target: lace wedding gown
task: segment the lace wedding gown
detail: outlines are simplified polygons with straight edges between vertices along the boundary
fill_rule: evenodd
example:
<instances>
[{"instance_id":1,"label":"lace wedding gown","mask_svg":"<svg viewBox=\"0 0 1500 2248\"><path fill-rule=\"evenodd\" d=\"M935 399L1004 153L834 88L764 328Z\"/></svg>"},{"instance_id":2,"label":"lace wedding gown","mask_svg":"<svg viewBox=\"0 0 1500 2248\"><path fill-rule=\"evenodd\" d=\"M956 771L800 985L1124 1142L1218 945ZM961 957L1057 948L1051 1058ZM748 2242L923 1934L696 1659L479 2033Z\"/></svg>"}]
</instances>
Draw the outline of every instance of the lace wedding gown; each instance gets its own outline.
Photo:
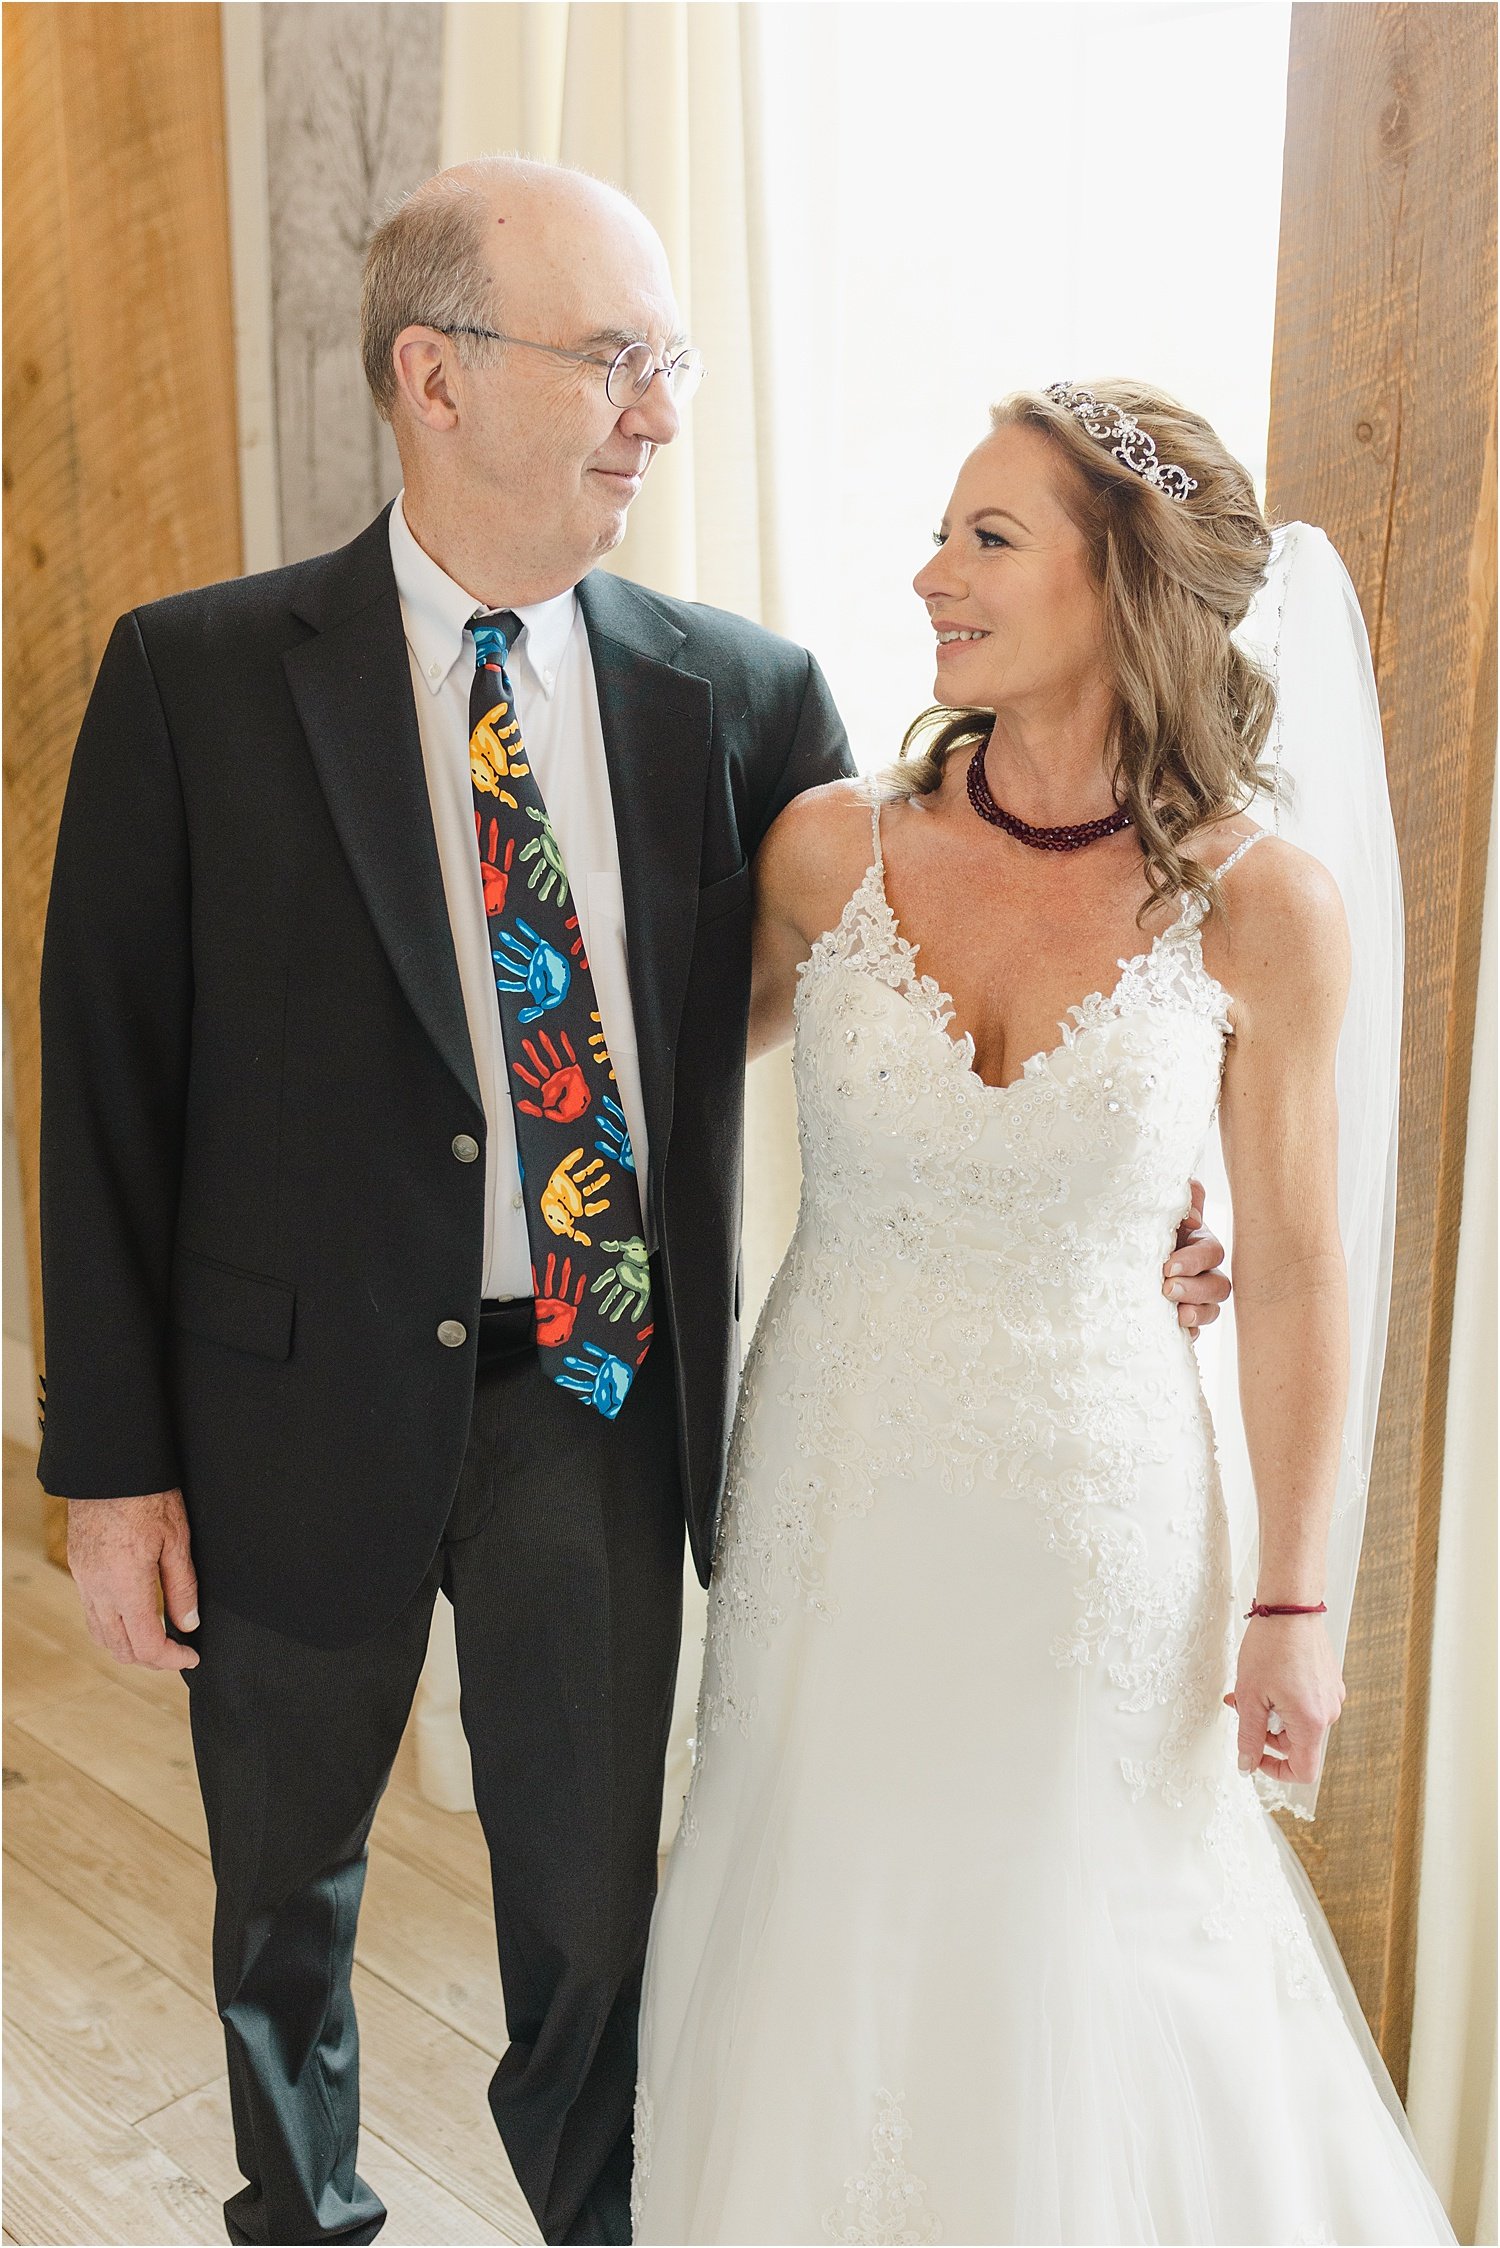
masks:
<instances>
[{"instance_id":1,"label":"lace wedding gown","mask_svg":"<svg viewBox=\"0 0 1500 2248\"><path fill-rule=\"evenodd\" d=\"M877 809L870 870L801 973L794 1050L804 1174L800 1219L747 1357L713 1589L695 1774L652 1928L636 2122L635 2239L651 2243L1429 2242L1451 2240L1301 1874L1236 1764L1230 1564L1210 1426L1191 1344L1159 1286L1217 1098L1229 997L1203 967L1195 902L1007 1088L986 1087L886 903Z\"/></svg>"}]
</instances>

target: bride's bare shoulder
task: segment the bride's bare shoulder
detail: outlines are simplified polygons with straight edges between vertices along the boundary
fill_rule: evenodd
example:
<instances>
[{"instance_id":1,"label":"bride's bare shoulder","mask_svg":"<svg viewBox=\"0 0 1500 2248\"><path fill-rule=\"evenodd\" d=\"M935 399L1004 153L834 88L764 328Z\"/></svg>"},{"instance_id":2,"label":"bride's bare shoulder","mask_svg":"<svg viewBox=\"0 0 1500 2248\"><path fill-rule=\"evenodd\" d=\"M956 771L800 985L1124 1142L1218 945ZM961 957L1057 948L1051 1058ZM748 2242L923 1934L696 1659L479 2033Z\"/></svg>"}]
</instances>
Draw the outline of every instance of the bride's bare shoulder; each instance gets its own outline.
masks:
<instances>
[{"instance_id":1,"label":"bride's bare shoulder","mask_svg":"<svg viewBox=\"0 0 1500 2248\"><path fill-rule=\"evenodd\" d=\"M833 924L872 862L874 794L868 779L856 778L834 782L802 792L783 809L766 834L754 865L760 911L800 927L811 939Z\"/></svg>"},{"instance_id":2,"label":"bride's bare shoulder","mask_svg":"<svg viewBox=\"0 0 1500 2248\"><path fill-rule=\"evenodd\" d=\"M869 845L877 793L868 777L855 775L802 791L787 804L769 829L762 846L762 853L773 848L779 852L816 853L846 849L854 836Z\"/></svg>"},{"instance_id":3,"label":"bride's bare shoulder","mask_svg":"<svg viewBox=\"0 0 1500 2248\"><path fill-rule=\"evenodd\" d=\"M1326 867L1311 853L1241 816L1202 831L1192 842L1193 854L1223 878L1223 897L1231 915L1291 915L1296 923L1327 926L1329 919L1342 920L1342 906L1337 885Z\"/></svg>"},{"instance_id":4,"label":"bride's bare shoulder","mask_svg":"<svg viewBox=\"0 0 1500 2248\"><path fill-rule=\"evenodd\" d=\"M1281 995L1346 980L1349 939L1343 901L1332 874L1313 854L1241 817L1205 831L1193 842L1195 855L1222 876L1221 910L1212 914L1206 935L1221 959L1230 986L1247 995L1273 985Z\"/></svg>"}]
</instances>

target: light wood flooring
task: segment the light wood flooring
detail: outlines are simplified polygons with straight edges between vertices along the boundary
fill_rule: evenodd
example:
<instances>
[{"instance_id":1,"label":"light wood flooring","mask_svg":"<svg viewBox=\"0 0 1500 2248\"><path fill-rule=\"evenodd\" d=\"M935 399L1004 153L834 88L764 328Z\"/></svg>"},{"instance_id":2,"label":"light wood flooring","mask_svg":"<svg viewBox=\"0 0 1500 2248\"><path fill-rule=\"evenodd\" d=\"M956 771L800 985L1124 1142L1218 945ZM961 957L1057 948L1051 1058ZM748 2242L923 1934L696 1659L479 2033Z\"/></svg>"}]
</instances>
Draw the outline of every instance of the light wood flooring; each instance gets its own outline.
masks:
<instances>
[{"instance_id":1,"label":"light wood flooring","mask_svg":"<svg viewBox=\"0 0 1500 2248\"><path fill-rule=\"evenodd\" d=\"M181 1679L119 1665L89 1641L72 1581L42 1554L41 1500L27 1452L6 1445L4 1485L4 2240L25 2243L222 2243L221 2201L241 2183L232 2148L221 2034L210 1996L211 1877ZM538 2238L491 2121L484 2090L505 2040L484 1846L476 1817L439 1811L417 1796L408 1741L374 1827L354 1979L362 2038L362 2173L389 2206L383 2244L532 2243Z\"/></svg>"}]
</instances>

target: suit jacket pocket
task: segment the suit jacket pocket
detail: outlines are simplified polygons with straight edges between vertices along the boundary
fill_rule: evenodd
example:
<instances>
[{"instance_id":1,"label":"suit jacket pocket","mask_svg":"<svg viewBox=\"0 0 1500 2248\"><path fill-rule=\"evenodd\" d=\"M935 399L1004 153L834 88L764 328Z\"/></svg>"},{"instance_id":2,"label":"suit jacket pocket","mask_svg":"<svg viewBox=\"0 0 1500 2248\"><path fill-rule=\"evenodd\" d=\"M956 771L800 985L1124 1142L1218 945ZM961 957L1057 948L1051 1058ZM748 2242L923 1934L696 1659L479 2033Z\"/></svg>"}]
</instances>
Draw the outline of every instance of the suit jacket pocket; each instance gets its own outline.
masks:
<instances>
[{"instance_id":1,"label":"suit jacket pocket","mask_svg":"<svg viewBox=\"0 0 1500 2248\"><path fill-rule=\"evenodd\" d=\"M727 877L701 888L698 894L697 925L700 930L743 905L748 906L751 890L751 868L746 864Z\"/></svg>"},{"instance_id":2,"label":"suit jacket pocket","mask_svg":"<svg viewBox=\"0 0 1500 2248\"><path fill-rule=\"evenodd\" d=\"M173 1316L176 1326L199 1337L270 1360L285 1360L290 1354L296 1291L290 1283L242 1270L186 1251L179 1251L175 1264L173 1286Z\"/></svg>"}]
</instances>

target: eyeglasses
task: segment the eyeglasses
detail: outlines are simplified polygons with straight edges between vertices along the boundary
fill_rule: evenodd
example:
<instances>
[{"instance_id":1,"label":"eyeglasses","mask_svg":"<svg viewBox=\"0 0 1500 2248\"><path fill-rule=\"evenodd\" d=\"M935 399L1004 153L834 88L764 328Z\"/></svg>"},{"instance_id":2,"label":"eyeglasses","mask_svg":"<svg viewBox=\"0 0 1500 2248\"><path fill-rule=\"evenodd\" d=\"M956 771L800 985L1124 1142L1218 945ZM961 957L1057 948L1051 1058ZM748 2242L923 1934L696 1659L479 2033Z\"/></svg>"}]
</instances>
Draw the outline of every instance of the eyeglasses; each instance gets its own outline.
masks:
<instances>
[{"instance_id":1,"label":"eyeglasses","mask_svg":"<svg viewBox=\"0 0 1500 2248\"><path fill-rule=\"evenodd\" d=\"M670 359L658 361L648 343L630 342L611 358L519 338L474 325L442 326L436 323L424 323L447 335L466 335L540 352L571 362L606 368L605 389L609 401L619 409L643 400L657 374L665 377L668 392L676 406L685 405L698 389L705 372L702 355L690 346Z\"/></svg>"}]
</instances>

